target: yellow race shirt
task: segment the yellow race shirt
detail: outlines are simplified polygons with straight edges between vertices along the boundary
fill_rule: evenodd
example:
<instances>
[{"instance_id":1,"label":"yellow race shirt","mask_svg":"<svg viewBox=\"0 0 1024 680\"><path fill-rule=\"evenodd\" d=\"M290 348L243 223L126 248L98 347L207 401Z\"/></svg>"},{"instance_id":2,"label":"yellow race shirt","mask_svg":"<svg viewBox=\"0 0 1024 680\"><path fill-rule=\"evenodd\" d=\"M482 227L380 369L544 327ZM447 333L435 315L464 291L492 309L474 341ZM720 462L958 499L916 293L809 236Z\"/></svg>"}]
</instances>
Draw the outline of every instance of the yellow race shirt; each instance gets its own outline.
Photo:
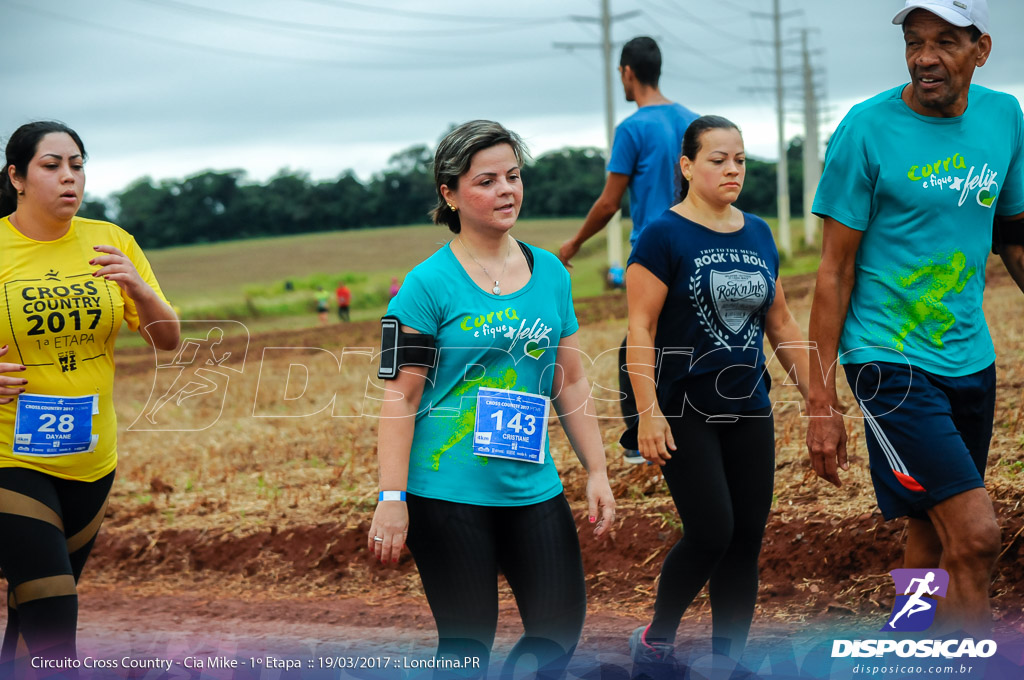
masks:
<instances>
[{"instance_id":1,"label":"yellow race shirt","mask_svg":"<svg viewBox=\"0 0 1024 680\"><path fill-rule=\"evenodd\" d=\"M114 224L75 217L67 234L55 241L39 242L22 235L5 216L0 221L0 346L9 345L8 353L0 361L24 364L28 369L16 376L27 378L26 392L11 403L0 406L0 467L24 467L71 480L94 481L111 472L116 466L116 420L112 397L114 373L113 350L116 336L123 322L136 331L140 322L134 303L116 283L91 276L99 267L88 262L102 253L92 250L95 245L115 246L132 261L140 276L166 301L146 257L131 235Z\"/></svg>"}]
</instances>

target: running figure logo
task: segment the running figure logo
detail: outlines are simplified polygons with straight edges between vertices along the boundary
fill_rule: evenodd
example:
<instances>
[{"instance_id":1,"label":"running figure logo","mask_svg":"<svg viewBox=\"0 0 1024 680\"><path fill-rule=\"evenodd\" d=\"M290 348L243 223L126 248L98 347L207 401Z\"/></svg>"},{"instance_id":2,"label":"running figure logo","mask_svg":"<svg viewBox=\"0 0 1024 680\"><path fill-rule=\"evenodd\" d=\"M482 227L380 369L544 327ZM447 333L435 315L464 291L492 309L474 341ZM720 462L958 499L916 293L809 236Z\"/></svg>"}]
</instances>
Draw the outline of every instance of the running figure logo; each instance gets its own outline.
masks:
<instances>
[{"instance_id":1,"label":"running figure logo","mask_svg":"<svg viewBox=\"0 0 1024 680\"><path fill-rule=\"evenodd\" d=\"M225 320L217 322L182 322L182 339L179 351L161 361L158 356L153 389L142 412L128 429L136 431L197 431L207 429L219 419L226 401L228 385L232 374L241 374L248 346L248 332L244 325L236 321ZM225 348L227 339L233 340L233 351Z\"/></svg>"},{"instance_id":2,"label":"running figure logo","mask_svg":"<svg viewBox=\"0 0 1024 680\"><path fill-rule=\"evenodd\" d=\"M948 588L949 578L948 573L941 569L897 569L890 572L895 584L897 593L902 591L902 595L897 594L893 607L892 615L881 631L916 632L926 630L934 621L937 602L934 597L945 597Z\"/></svg>"},{"instance_id":3,"label":"running figure logo","mask_svg":"<svg viewBox=\"0 0 1024 680\"><path fill-rule=\"evenodd\" d=\"M974 267L968 268L965 253L955 251L946 262L934 262L920 268L906 276L897 276L896 281L903 289L920 291L920 298L900 302L895 310L904 320L897 337L893 338L896 349L902 351L906 337L919 326L926 332L931 343L938 348L943 348L943 337L958 320L941 300L950 292L962 293L968 282L976 272Z\"/></svg>"}]
</instances>

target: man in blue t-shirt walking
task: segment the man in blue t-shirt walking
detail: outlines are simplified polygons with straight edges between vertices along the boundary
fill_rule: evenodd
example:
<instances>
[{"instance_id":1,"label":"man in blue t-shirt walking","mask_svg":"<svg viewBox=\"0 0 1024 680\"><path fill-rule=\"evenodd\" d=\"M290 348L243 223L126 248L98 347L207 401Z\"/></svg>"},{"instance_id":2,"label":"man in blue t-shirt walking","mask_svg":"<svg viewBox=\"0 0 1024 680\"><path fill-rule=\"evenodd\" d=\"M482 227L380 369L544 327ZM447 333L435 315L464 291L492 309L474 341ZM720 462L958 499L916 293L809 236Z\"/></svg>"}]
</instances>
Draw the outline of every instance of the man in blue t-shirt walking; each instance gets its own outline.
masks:
<instances>
[{"instance_id":1,"label":"man in blue t-shirt walking","mask_svg":"<svg viewBox=\"0 0 1024 680\"><path fill-rule=\"evenodd\" d=\"M683 136L687 127L698 115L679 104L669 101L659 89L662 60L658 44L650 37L637 37L626 43L621 52L619 70L626 100L637 104L639 109L616 127L605 187L593 205L578 233L563 244L559 251L559 257L566 266L585 242L602 230L620 207L627 188L630 194L630 208L633 226L629 242L635 243L642 228L679 200L678 166Z\"/></svg>"},{"instance_id":2,"label":"man in blue t-shirt walking","mask_svg":"<svg viewBox=\"0 0 1024 680\"><path fill-rule=\"evenodd\" d=\"M884 518L908 517L904 568L945 568L950 578L948 594L939 611L947 625L983 635L991 626L990 580L1001 545L999 527L983 480L993 425L995 396L995 352L981 307L994 218L1001 222L1004 261L1016 280L1023 285L1021 247L1024 221L1024 121L1018 101L1009 95L970 84L976 67L984 66L992 49L986 0L909 0L892 22L902 26L911 81L855 106L832 135L813 210L824 219L822 258L812 305L809 338L817 346L821 370L810 371L808 450L816 474L839 487L839 469L847 470L846 429L836 390L835 362L838 356L863 414L872 480Z\"/></svg>"},{"instance_id":3,"label":"man in blue t-shirt walking","mask_svg":"<svg viewBox=\"0 0 1024 680\"><path fill-rule=\"evenodd\" d=\"M651 37L636 37L625 44L621 52L619 70L626 100L637 104L639 109L616 127L605 187L591 208L577 234L565 242L559 250L559 258L567 266L585 242L601 231L620 208L628 187L630 196L630 208L633 225L630 238L631 245L635 243L642 229L679 200L678 164L685 130L698 115L679 104L669 101L658 88L662 62L660 48ZM623 403L623 414L626 419L637 416L628 375L625 371L625 341L620 352L619 388L627 396ZM636 451L627 451L626 458L628 462L643 463L644 459Z\"/></svg>"}]
</instances>

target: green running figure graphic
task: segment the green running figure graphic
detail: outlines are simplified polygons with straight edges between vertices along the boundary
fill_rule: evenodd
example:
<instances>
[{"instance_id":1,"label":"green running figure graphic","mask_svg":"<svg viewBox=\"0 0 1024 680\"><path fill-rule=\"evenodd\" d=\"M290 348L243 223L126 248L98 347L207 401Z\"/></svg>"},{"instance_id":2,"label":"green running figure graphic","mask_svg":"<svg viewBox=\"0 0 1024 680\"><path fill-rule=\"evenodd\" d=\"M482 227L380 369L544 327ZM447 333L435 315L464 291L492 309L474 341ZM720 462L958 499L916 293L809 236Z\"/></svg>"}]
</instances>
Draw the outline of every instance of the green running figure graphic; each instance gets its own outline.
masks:
<instances>
[{"instance_id":1,"label":"green running figure graphic","mask_svg":"<svg viewBox=\"0 0 1024 680\"><path fill-rule=\"evenodd\" d=\"M966 257L963 252L954 252L947 263L936 263L925 266L906 276L897 277L897 281L902 287L909 289L919 283L926 287L921 296L916 300L897 301L895 311L906 319L894 341L896 348L903 351L905 338L919 326L933 325L934 329L930 333L931 342L938 348L944 347L942 337L956 322L956 317L942 302L942 298L951 291L961 293L969 280L976 272L976 268L972 267L964 273L966 265Z\"/></svg>"},{"instance_id":2,"label":"green running figure graphic","mask_svg":"<svg viewBox=\"0 0 1024 680\"><path fill-rule=\"evenodd\" d=\"M472 434L475 426L476 408L462 410L459 415L455 417L451 437L436 452L431 455L432 470L439 470L442 455L463 438ZM517 373L514 368L508 368L505 373L499 376L489 378L485 377L477 381L465 382L452 390L452 395L461 402L463 396L473 388L488 387L486 388L510 390L514 388L517 378ZM477 463L487 465L488 458L478 457Z\"/></svg>"}]
</instances>

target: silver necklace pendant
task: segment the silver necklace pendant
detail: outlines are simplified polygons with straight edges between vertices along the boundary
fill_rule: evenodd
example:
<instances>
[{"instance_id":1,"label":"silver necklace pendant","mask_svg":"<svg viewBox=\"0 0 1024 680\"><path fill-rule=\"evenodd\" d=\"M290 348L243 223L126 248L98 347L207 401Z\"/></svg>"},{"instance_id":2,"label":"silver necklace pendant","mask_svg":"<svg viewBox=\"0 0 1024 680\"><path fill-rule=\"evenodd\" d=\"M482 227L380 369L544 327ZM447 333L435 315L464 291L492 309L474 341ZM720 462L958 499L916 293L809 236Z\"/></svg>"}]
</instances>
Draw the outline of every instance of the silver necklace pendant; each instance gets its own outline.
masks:
<instances>
[{"instance_id":1,"label":"silver necklace pendant","mask_svg":"<svg viewBox=\"0 0 1024 680\"><path fill-rule=\"evenodd\" d=\"M457 238L465 251L481 269L484 273L484 275L489 277L489 273L487 269L473 254L465 245L461 238L461 234ZM511 243L509 243L507 247L505 260L502 269L501 276L504 276L508 263L511 251ZM498 295L502 294L499 282L500 279L496 279L492 288L493 294Z\"/></svg>"}]
</instances>

